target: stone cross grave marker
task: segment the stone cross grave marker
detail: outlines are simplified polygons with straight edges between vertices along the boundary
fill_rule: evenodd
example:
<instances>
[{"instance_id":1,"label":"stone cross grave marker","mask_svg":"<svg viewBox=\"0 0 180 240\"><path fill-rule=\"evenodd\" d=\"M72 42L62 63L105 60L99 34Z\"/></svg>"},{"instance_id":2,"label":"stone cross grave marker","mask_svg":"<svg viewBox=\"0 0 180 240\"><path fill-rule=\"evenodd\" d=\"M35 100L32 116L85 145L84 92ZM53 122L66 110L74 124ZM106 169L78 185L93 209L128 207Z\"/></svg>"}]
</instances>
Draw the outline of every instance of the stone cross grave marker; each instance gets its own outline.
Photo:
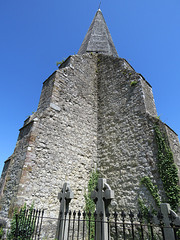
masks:
<instances>
[{"instance_id":1,"label":"stone cross grave marker","mask_svg":"<svg viewBox=\"0 0 180 240\"><path fill-rule=\"evenodd\" d=\"M171 225L173 222L173 225L178 226L180 226L180 217L172 210L171 209L169 204L167 203L162 203L160 206L161 213L162 215L162 219L160 223L160 218L159 220L158 216L154 216L154 220L153 218L155 224L160 225L162 221L164 235L164 239L167 240L176 240L175 236L174 231Z\"/></svg>"},{"instance_id":2,"label":"stone cross grave marker","mask_svg":"<svg viewBox=\"0 0 180 240\"><path fill-rule=\"evenodd\" d=\"M172 209L171 211L170 205L166 203L162 203L160 207L164 218L163 217L164 226L163 230L164 232L165 240L175 240L175 237L174 232L172 227L171 229L171 225L172 221L170 218L170 214L173 218L173 223L178 226L180 226L180 217L178 217L178 216Z\"/></svg>"},{"instance_id":3,"label":"stone cross grave marker","mask_svg":"<svg viewBox=\"0 0 180 240\"><path fill-rule=\"evenodd\" d=\"M74 195L70 188L69 184L68 183L64 183L61 191L58 195L58 198L60 202L60 208L58 224L56 238L59 240L65 240L67 239L68 229L68 225L67 216L69 209L69 204L72 198L73 200L74 196Z\"/></svg>"},{"instance_id":4,"label":"stone cross grave marker","mask_svg":"<svg viewBox=\"0 0 180 240\"><path fill-rule=\"evenodd\" d=\"M101 178L99 179L98 180L98 184L95 190L91 193L91 197L95 203L96 205L97 220L96 225L96 240L102 240L100 239L107 240L108 240L108 226L106 222L107 222L107 219L108 207L111 201L114 197L114 191L111 190L110 186L106 183L106 179ZM101 221L105 223L100 224L102 223L98 221Z\"/></svg>"}]
</instances>

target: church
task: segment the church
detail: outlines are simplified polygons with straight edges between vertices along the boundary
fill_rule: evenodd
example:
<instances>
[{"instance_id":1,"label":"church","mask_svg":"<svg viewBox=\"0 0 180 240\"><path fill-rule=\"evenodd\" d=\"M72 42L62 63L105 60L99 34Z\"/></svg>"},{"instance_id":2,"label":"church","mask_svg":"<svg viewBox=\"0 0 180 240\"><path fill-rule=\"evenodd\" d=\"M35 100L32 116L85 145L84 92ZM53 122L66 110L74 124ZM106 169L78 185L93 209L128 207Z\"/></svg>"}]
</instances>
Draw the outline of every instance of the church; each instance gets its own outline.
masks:
<instances>
[{"instance_id":1,"label":"church","mask_svg":"<svg viewBox=\"0 0 180 240\"><path fill-rule=\"evenodd\" d=\"M158 192L162 200L170 201L166 184L162 178L160 163L160 156L166 156L166 149L171 152L173 157L170 161L176 175L180 178L180 146L177 134L168 126L158 119L157 113L151 86L143 76L135 71L131 65L124 59L119 57L100 8L96 13L91 25L77 54L69 56L49 78L44 81L37 111L26 119L20 131L14 152L5 162L0 182L0 218L6 219L12 216L14 209L23 206L25 202L29 207L33 203L36 208L45 209L46 216L58 217L59 203L57 196L65 181L69 183L74 193L73 208L78 209L84 209L85 202L84 197L90 177L93 171L97 171L101 177L106 178L111 187L115 192L115 199L111 206L117 210L126 209L137 210L139 198L149 205L156 205L155 201L147 186L142 184L142 179L147 178L158 188ZM161 154L158 139L161 139L165 147ZM174 184L179 185L176 179Z\"/></svg>"}]
</instances>

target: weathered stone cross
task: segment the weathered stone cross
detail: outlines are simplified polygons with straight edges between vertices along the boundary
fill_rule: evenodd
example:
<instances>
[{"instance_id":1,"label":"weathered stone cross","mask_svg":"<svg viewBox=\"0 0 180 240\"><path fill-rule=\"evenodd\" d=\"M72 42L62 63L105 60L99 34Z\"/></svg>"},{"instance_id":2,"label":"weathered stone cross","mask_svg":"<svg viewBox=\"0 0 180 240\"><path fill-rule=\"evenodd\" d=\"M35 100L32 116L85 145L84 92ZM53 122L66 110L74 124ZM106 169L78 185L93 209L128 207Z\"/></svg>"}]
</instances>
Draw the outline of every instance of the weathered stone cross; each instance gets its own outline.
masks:
<instances>
[{"instance_id":1,"label":"weathered stone cross","mask_svg":"<svg viewBox=\"0 0 180 240\"><path fill-rule=\"evenodd\" d=\"M58 195L58 198L60 202L60 208L58 224L57 232L56 237L58 240L62 240L62 239L66 240L68 235L68 225L67 216L69 209L69 204L71 200L72 198L73 200L74 195L70 188L68 183L64 183L61 191Z\"/></svg>"},{"instance_id":2,"label":"weathered stone cross","mask_svg":"<svg viewBox=\"0 0 180 240\"><path fill-rule=\"evenodd\" d=\"M111 190L110 186L106 183L106 179L100 179L102 178L98 179L98 186L97 184L96 190L91 193L91 197L94 201L96 204L97 221L96 224L96 240L101 240L101 239L105 240L109 239L108 236L108 230L107 219L108 207L111 201L114 197L114 191ZM100 221L102 221L104 222L102 225Z\"/></svg>"},{"instance_id":3,"label":"weathered stone cross","mask_svg":"<svg viewBox=\"0 0 180 240\"><path fill-rule=\"evenodd\" d=\"M170 205L166 203L162 203L160 207L161 208L161 212L163 216L163 223L164 239L167 240L175 240L174 230L173 229L171 225L172 221L176 226L180 226L180 218L172 209L171 211ZM155 224L160 224L160 222L157 217L154 217L154 220ZM169 218L172 217L172 219Z\"/></svg>"}]
</instances>

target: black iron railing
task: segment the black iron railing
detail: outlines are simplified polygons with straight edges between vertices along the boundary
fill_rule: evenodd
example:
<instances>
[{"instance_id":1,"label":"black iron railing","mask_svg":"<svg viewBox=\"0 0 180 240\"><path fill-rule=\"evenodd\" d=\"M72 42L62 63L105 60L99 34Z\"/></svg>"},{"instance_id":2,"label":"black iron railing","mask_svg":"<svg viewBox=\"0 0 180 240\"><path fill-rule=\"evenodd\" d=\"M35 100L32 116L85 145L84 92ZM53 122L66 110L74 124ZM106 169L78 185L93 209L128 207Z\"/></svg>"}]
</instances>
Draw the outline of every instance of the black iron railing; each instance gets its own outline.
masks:
<instances>
[{"instance_id":1,"label":"black iron railing","mask_svg":"<svg viewBox=\"0 0 180 240\"><path fill-rule=\"evenodd\" d=\"M107 213L107 221L102 221L103 218L102 213L98 216L95 211L94 214L83 212L70 211L64 214L60 213L60 223L64 222L63 229L62 228L63 233L61 238L58 238L58 240L93 240L97 240L97 233L97 231L104 231L104 227L107 229L105 237L103 234L100 234L101 238L99 240L105 240L103 239L112 240L163 240L167 239L164 235L165 230L169 229L173 231L176 240L178 239L178 230L180 230L180 226L175 226L172 220L171 223L171 227L165 227L163 220L162 214L159 213L156 218L158 219L158 224L154 224L154 216L149 213L149 215L145 217L139 212L136 216L131 211L128 215L123 211L119 214L116 212L112 214ZM62 220L61 216L65 216Z\"/></svg>"},{"instance_id":2,"label":"black iron railing","mask_svg":"<svg viewBox=\"0 0 180 240\"><path fill-rule=\"evenodd\" d=\"M7 234L7 239L14 240L39 240L40 238L42 223L43 219L44 211L32 209L20 209L22 210L18 213L16 213L11 222L11 227L8 229Z\"/></svg>"},{"instance_id":3,"label":"black iron railing","mask_svg":"<svg viewBox=\"0 0 180 240\"><path fill-rule=\"evenodd\" d=\"M150 213L144 217L141 213L135 214L132 212L126 213L123 211L119 213L115 212L110 214L106 213L106 221L103 221L104 217L102 213L99 214L95 213L76 211L70 211L63 214L60 212L59 218L51 218L44 215L44 211L36 210L22 210L24 211L15 215L14 222L11 223L11 227L7 230L9 237L5 239L16 240L38 240L42 239L53 240L57 239L58 240L167 240L165 239L172 240L167 238L167 232L172 231L174 234L174 240L180 240L179 236L180 226L175 225L173 216L169 214L170 227L166 227L164 222L165 220L161 213L154 216ZM63 226L63 228L56 231L57 226ZM106 235L102 235L104 231Z\"/></svg>"}]
</instances>

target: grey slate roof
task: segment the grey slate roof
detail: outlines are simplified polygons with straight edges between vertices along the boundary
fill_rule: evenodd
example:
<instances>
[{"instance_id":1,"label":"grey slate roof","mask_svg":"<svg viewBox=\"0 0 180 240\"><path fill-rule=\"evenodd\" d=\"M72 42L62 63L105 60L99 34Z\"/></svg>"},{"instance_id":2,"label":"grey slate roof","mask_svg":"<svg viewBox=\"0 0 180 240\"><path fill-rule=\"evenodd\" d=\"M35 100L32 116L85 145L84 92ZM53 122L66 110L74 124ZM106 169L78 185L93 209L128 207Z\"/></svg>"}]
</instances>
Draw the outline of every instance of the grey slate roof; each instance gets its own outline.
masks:
<instances>
[{"instance_id":1,"label":"grey slate roof","mask_svg":"<svg viewBox=\"0 0 180 240\"><path fill-rule=\"evenodd\" d=\"M107 25L105 21L102 13L100 9L96 12L96 14L85 37L83 42L78 52L78 54L83 54L87 52L94 52L103 53L108 55L112 55L116 57L118 57L118 55L115 47L110 33L108 29Z\"/></svg>"}]
</instances>

